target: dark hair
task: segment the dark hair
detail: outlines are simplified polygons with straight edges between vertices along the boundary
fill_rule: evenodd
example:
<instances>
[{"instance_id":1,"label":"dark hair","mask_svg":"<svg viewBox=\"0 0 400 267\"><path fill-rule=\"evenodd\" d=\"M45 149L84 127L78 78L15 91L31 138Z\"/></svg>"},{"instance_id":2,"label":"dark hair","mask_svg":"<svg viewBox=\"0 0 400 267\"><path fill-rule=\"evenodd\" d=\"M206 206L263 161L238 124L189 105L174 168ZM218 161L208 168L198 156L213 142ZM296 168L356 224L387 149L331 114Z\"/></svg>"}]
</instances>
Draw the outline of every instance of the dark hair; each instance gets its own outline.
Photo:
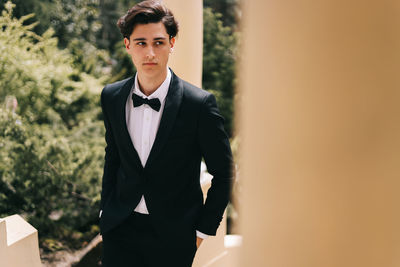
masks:
<instances>
[{"instance_id":1,"label":"dark hair","mask_svg":"<svg viewBox=\"0 0 400 267\"><path fill-rule=\"evenodd\" d=\"M137 24L141 24L156 23L161 22L163 23L170 38L175 37L178 32L178 23L175 19L171 11L164 5L160 1L152 0L147 0L139 3L135 5L123 16L118 20L117 25L119 27L123 37L129 38L134 29Z\"/></svg>"}]
</instances>

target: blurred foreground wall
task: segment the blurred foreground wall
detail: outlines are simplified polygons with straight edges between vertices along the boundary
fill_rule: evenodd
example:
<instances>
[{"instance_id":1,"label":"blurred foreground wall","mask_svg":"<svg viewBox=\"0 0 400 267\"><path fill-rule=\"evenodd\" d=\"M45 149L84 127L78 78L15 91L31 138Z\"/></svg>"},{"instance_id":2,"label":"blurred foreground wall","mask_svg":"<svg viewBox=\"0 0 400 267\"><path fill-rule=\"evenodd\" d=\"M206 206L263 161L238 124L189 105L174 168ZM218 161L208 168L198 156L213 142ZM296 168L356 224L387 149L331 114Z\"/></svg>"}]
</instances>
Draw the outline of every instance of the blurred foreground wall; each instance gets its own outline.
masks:
<instances>
[{"instance_id":1,"label":"blurred foreground wall","mask_svg":"<svg viewBox=\"0 0 400 267\"><path fill-rule=\"evenodd\" d=\"M393 267L400 265L400 1L359 1L337 0L317 1L245 0L243 6L242 65L239 72L240 82L240 96L237 128L242 136L241 150L243 191L241 219L244 246L240 266L275 267Z\"/></svg>"}]
</instances>

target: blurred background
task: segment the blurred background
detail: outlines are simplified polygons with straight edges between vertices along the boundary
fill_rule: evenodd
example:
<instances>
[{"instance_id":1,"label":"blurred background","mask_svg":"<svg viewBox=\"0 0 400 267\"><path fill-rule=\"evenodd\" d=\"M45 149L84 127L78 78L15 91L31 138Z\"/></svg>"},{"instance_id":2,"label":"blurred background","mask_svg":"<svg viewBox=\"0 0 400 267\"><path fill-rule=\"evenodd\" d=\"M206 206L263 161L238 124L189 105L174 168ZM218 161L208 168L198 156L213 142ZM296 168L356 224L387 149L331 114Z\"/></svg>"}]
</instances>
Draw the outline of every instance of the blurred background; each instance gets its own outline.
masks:
<instances>
[{"instance_id":1,"label":"blurred background","mask_svg":"<svg viewBox=\"0 0 400 267\"><path fill-rule=\"evenodd\" d=\"M59 251L74 251L86 246L98 233L98 216L104 156L104 129L99 101L100 93L104 85L133 75L135 69L123 45L122 37L116 25L117 19L138 1L118 0L15 0L0 2L0 212L0 218L18 213L39 231L40 256L44 262L51 261L54 254ZM232 140L235 157L238 143L233 130L233 117L236 79L235 74L239 31L237 25L240 12L238 0L203 0L203 61L202 86L216 95L221 112L226 120L225 126ZM234 204L228 206L228 233L235 232L234 221L238 214Z\"/></svg>"}]
</instances>

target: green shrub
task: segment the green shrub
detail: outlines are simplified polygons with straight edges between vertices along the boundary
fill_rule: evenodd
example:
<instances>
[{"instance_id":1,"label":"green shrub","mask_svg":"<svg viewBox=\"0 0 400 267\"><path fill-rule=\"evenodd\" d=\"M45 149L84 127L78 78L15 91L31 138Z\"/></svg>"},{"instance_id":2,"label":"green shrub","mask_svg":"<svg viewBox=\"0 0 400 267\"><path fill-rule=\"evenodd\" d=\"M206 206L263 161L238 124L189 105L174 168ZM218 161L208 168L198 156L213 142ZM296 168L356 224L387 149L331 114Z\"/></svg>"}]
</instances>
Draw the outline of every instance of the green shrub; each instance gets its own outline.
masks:
<instances>
[{"instance_id":1,"label":"green shrub","mask_svg":"<svg viewBox=\"0 0 400 267\"><path fill-rule=\"evenodd\" d=\"M52 37L52 29L39 36L31 31L33 25L24 25L24 21L33 15L29 15L18 19L12 17L13 3L7 2L0 18L0 102L7 102L0 110L0 218L17 213L22 215L38 230L42 246L53 243L48 241L54 239L68 241L69 245L78 246L81 239L86 237L78 232L90 232L92 224L97 222L99 198L101 187L101 178L104 150L104 131L99 104L99 95L103 81L74 69L72 56L66 52L57 48L57 39ZM8 103L18 100L18 108ZM49 250L59 246L48 245Z\"/></svg>"}]
</instances>

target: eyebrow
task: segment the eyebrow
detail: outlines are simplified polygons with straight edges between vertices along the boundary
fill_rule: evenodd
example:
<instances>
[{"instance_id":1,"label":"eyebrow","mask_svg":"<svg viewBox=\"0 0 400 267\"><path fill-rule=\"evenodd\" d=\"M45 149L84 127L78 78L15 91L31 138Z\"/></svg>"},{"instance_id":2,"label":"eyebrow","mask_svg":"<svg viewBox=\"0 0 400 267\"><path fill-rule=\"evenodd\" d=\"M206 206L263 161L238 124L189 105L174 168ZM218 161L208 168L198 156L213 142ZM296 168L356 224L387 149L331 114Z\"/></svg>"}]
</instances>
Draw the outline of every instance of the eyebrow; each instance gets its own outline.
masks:
<instances>
[{"instance_id":1,"label":"eyebrow","mask_svg":"<svg viewBox=\"0 0 400 267\"><path fill-rule=\"evenodd\" d=\"M137 38L133 39L133 41L145 41L148 39L144 38ZM157 37L152 40L165 40L168 38L162 37Z\"/></svg>"}]
</instances>

